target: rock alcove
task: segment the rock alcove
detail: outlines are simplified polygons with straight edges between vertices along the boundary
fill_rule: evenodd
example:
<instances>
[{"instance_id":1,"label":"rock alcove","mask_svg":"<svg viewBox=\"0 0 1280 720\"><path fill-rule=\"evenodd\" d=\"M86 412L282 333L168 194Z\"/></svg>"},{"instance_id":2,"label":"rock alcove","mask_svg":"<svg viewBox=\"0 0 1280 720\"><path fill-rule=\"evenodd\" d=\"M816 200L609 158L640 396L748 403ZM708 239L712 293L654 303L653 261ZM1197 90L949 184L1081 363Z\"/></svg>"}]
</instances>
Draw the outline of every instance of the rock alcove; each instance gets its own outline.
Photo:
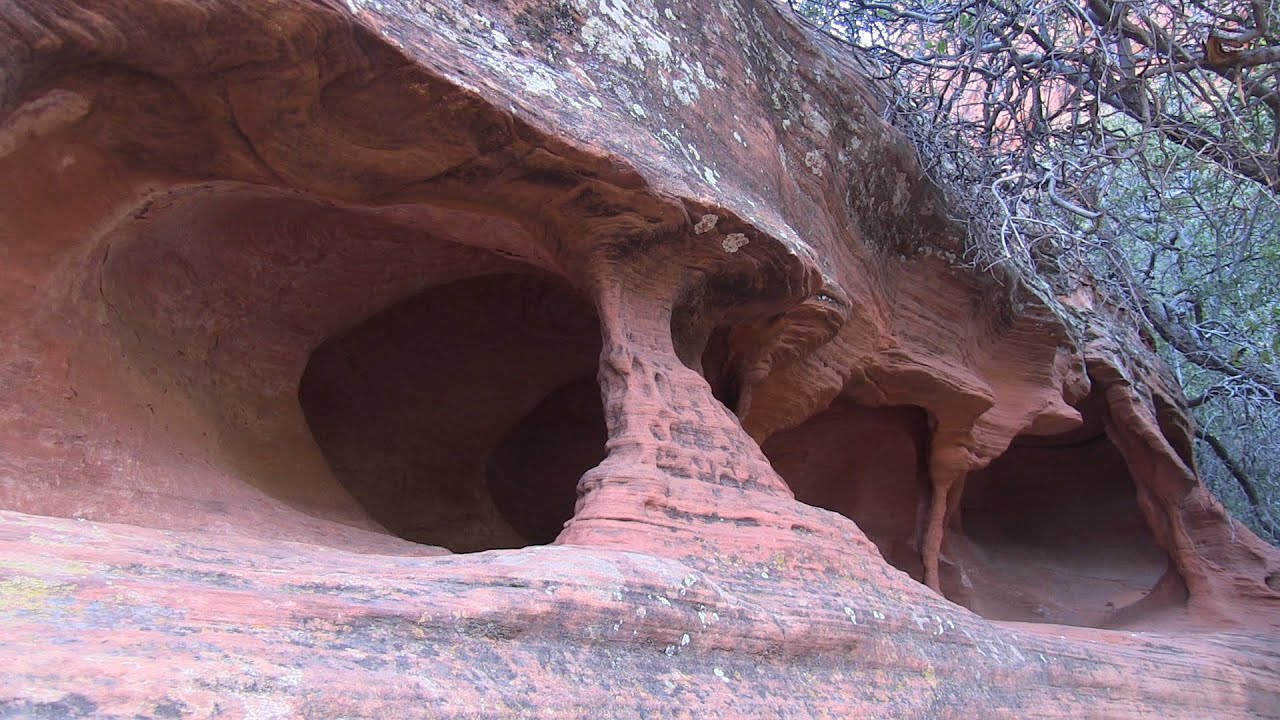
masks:
<instances>
[{"instance_id":1,"label":"rock alcove","mask_svg":"<svg viewBox=\"0 0 1280 720\"><path fill-rule=\"evenodd\" d=\"M1165 550L1158 545L1138 502L1138 492L1123 458L1098 422L1087 422L1077 431L1048 437L1020 436L1000 458L968 477L953 522L948 550L950 571L944 575L946 596L992 619L1091 626L1103 626L1138 621L1150 613L1186 602L1186 594Z\"/></svg>"},{"instance_id":2,"label":"rock alcove","mask_svg":"<svg viewBox=\"0 0 1280 720\"><path fill-rule=\"evenodd\" d=\"M601 343L593 310L564 282L546 276L502 274L477 277L426 290L325 341L312 355L298 394L310 428L339 480L376 520L400 537L461 552L551 543L573 511L578 477L604 458L605 427L596 375Z\"/></svg>"},{"instance_id":3,"label":"rock alcove","mask_svg":"<svg viewBox=\"0 0 1280 720\"><path fill-rule=\"evenodd\" d=\"M941 560L941 591L948 598L988 618L1098 627L1141 620L1145 614L1185 602L1186 594L1164 550L1157 543L1138 504L1138 491L1121 454L1107 437L1101 422L1102 405L1095 395L1081 405L1085 422L1078 430L1048 437L1019 436L1002 456L967 477L958 505L950 514ZM853 520L868 535L886 561L923 583L924 573L920 552L931 491L928 476L929 421L925 410L911 406L867 407L839 397L830 407L799 426L774 435L763 445L766 454L801 502L837 512Z\"/></svg>"},{"instance_id":4,"label":"rock alcove","mask_svg":"<svg viewBox=\"0 0 1280 720\"><path fill-rule=\"evenodd\" d=\"M801 502L836 512L856 522L886 560L918 581L924 579L920 553L920 536L929 490L926 470L928 434L926 414L921 408L909 406L874 408L860 405L840 397L830 407L795 428L778 433L765 442L763 450Z\"/></svg>"},{"instance_id":5,"label":"rock alcove","mask_svg":"<svg viewBox=\"0 0 1280 720\"><path fill-rule=\"evenodd\" d=\"M459 232L492 231L518 236L519 226L498 219L440 214L427 230L408 228L394 220L260 188L227 185L199 187L172 194L121 228L103 258L101 293L126 340L126 353L156 381L191 392L242 475L258 490L312 515L340 510L416 543L462 552L551 543L574 511L578 476L604 458L605 425L596 377L601 347L599 323L592 305L563 278L515 258L455 241Z\"/></svg>"}]
</instances>

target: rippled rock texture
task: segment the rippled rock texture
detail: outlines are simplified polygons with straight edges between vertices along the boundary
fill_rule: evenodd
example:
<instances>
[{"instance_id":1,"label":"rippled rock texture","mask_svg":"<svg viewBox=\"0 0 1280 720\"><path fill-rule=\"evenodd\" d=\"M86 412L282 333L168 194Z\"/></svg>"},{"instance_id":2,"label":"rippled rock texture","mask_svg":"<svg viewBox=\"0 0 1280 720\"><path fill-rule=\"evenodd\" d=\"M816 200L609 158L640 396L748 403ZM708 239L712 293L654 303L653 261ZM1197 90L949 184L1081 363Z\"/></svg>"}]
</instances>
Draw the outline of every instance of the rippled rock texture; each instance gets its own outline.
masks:
<instances>
[{"instance_id":1,"label":"rippled rock texture","mask_svg":"<svg viewBox=\"0 0 1280 720\"><path fill-rule=\"evenodd\" d=\"M654 717L1280 717L1280 555L1231 520L1197 481L1184 400L1131 321L1083 282L1049 284L966 267L960 232L903 138L882 120L884 99L859 62L770 2L681 0L415 1L404 0L14 0L0 6L0 716L11 717L388 717L510 715Z\"/></svg>"}]
</instances>

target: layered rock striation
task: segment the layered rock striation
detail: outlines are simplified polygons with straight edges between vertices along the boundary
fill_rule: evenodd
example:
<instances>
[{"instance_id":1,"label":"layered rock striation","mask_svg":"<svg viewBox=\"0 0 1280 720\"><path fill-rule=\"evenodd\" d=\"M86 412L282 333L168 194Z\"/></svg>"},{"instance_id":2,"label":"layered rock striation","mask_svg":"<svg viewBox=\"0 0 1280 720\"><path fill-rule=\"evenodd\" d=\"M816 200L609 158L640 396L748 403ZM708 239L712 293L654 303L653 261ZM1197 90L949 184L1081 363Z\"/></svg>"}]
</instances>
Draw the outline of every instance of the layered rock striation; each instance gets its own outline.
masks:
<instances>
[{"instance_id":1,"label":"layered rock striation","mask_svg":"<svg viewBox=\"0 0 1280 720\"><path fill-rule=\"evenodd\" d=\"M904 138L883 120L885 98L862 63L772 3L624 0L539 2L18 0L0 8L0 612L0 708L11 715L110 717L588 716L1125 717L1280 717L1280 555L1233 521L1197 480L1186 404L1134 321L1082 280L1049 284L967 264L962 232Z\"/></svg>"}]
</instances>

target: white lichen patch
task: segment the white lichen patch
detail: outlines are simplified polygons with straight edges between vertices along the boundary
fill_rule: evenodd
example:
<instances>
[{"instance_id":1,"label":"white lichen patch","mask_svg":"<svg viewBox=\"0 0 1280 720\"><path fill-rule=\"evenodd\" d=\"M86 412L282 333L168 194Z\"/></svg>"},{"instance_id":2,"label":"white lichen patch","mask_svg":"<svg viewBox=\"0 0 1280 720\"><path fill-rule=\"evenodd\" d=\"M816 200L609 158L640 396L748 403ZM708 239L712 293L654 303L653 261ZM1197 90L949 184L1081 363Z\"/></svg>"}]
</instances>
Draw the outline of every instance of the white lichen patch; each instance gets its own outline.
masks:
<instances>
[{"instance_id":1,"label":"white lichen patch","mask_svg":"<svg viewBox=\"0 0 1280 720\"><path fill-rule=\"evenodd\" d=\"M715 88L716 84L708 77L701 62L694 62L693 69L693 74L699 84L706 88L711 89Z\"/></svg>"},{"instance_id":2,"label":"white lichen patch","mask_svg":"<svg viewBox=\"0 0 1280 720\"><path fill-rule=\"evenodd\" d=\"M805 115L806 124L824 137L830 134L832 128L831 123L822 115L814 109L806 106Z\"/></svg>"},{"instance_id":3,"label":"white lichen patch","mask_svg":"<svg viewBox=\"0 0 1280 720\"><path fill-rule=\"evenodd\" d=\"M630 107L631 112L636 118L642 119L647 116L645 111L643 107L637 103L632 103Z\"/></svg>"},{"instance_id":4,"label":"white lichen patch","mask_svg":"<svg viewBox=\"0 0 1280 720\"><path fill-rule=\"evenodd\" d=\"M362 10L366 9L370 9L376 12L387 12L388 8L385 3L375 0L346 0L346 4L349 10L353 13L358 13Z\"/></svg>"},{"instance_id":5,"label":"white lichen patch","mask_svg":"<svg viewBox=\"0 0 1280 720\"><path fill-rule=\"evenodd\" d=\"M690 105L699 99L700 95L700 90L696 84L685 79L677 78L672 81L672 91L676 98L684 105Z\"/></svg>"},{"instance_id":6,"label":"white lichen patch","mask_svg":"<svg viewBox=\"0 0 1280 720\"><path fill-rule=\"evenodd\" d=\"M823 170L824 162L822 153L817 150L810 150L804 157L803 161L805 165L816 177L823 177Z\"/></svg>"},{"instance_id":7,"label":"white lichen patch","mask_svg":"<svg viewBox=\"0 0 1280 720\"><path fill-rule=\"evenodd\" d=\"M671 46L669 40L656 32L642 37L638 40L649 56L657 60L664 65L670 65L674 54Z\"/></svg>"},{"instance_id":8,"label":"white lichen patch","mask_svg":"<svg viewBox=\"0 0 1280 720\"><path fill-rule=\"evenodd\" d=\"M644 70L644 60L634 52L634 45L628 38L610 31L605 23L597 18L589 18L584 24L581 30L581 35L590 50L603 56L620 65L632 65L641 70Z\"/></svg>"},{"instance_id":9,"label":"white lichen patch","mask_svg":"<svg viewBox=\"0 0 1280 720\"><path fill-rule=\"evenodd\" d=\"M550 95L556 92L557 86L553 79L544 73L535 70L527 74L523 77L523 87L526 92L537 95Z\"/></svg>"},{"instance_id":10,"label":"white lichen patch","mask_svg":"<svg viewBox=\"0 0 1280 720\"><path fill-rule=\"evenodd\" d=\"M704 214L699 221L695 224L694 229L695 234L701 235L715 228L719 219L718 215L712 214Z\"/></svg>"},{"instance_id":11,"label":"white lichen patch","mask_svg":"<svg viewBox=\"0 0 1280 720\"><path fill-rule=\"evenodd\" d=\"M673 38L662 30L662 22L652 0L574 0L575 7L586 17L578 35L588 51L615 64L645 71L655 64L670 75L670 81L664 76L657 78L664 88L669 88L671 95L662 99L665 105L673 100L688 106L700 99L701 87L710 88L715 86L700 63L691 64L682 57L688 52L677 52ZM664 14L666 21L675 21L669 9Z\"/></svg>"},{"instance_id":12,"label":"white lichen patch","mask_svg":"<svg viewBox=\"0 0 1280 720\"><path fill-rule=\"evenodd\" d=\"M732 135L736 142L740 143L743 147L747 147L747 143L737 131L733 131Z\"/></svg>"},{"instance_id":13,"label":"white lichen patch","mask_svg":"<svg viewBox=\"0 0 1280 720\"><path fill-rule=\"evenodd\" d=\"M749 239L743 233L731 233L726 236L722 242L722 247L725 252L732 254L737 252L743 247L750 243ZM762 577L768 578L767 571L762 572Z\"/></svg>"},{"instance_id":14,"label":"white lichen patch","mask_svg":"<svg viewBox=\"0 0 1280 720\"><path fill-rule=\"evenodd\" d=\"M655 9L648 0L641 0L634 9L626 0L577 0L575 5L586 17L579 35L590 51L621 65L630 65L641 70L645 69L647 61L653 59L670 64L674 53L669 39L655 28L649 19L655 16Z\"/></svg>"},{"instance_id":15,"label":"white lichen patch","mask_svg":"<svg viewBox=\"0 0 1280 720\"><path fill-rule=\"evenodd\" d=\"M586 20L581 28L580 35L589 50L620 65L632 64L643 70L643 61L633 52L633 44L626 37L611 31L607 23L594 16Z\"/></svg>"},{"instance_id":16,"label":"white lichen patch","mask_svg":"<svg viewBox=\"0 0 1280 720\"><path fill-rule=\"evenodd\" d=\"M717 185L719 178L717 173L709 167L703 166L703 178L708 184Z\"/></svg>"}]
</instances>

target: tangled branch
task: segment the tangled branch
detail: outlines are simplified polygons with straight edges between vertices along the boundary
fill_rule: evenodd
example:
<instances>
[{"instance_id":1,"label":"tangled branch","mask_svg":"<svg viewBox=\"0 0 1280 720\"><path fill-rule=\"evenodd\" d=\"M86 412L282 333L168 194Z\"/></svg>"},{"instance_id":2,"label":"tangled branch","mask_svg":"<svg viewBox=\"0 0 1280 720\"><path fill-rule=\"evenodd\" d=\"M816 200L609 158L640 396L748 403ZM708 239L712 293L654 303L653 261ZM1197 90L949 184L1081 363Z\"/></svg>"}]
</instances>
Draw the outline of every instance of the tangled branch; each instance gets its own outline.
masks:
<instances>
[{"instance_id":1,"label":"tangled branch","mask_svg":"<svg viewBox=\"0 0 1280 720\"><path fill-rule=\"evenodd\" d=\"M1024 277L1063 278L1083 270L1106 283L1111 293L1146 319L1193 403L1210 456L1204 464L1209 485L1221 490L1252 474L1247 503L1271 513L1280 508L1280 438L1259 428L1280 428L1280 124L1280 0L1045 0L791 0L798 12L877 61L899 89L889 117L917 143L926 169L967 221L969 261L980 267L1002 266ZM1243 409L1256 418L1252 425L1232 421Z\"/></svg>"}]
</instances>

